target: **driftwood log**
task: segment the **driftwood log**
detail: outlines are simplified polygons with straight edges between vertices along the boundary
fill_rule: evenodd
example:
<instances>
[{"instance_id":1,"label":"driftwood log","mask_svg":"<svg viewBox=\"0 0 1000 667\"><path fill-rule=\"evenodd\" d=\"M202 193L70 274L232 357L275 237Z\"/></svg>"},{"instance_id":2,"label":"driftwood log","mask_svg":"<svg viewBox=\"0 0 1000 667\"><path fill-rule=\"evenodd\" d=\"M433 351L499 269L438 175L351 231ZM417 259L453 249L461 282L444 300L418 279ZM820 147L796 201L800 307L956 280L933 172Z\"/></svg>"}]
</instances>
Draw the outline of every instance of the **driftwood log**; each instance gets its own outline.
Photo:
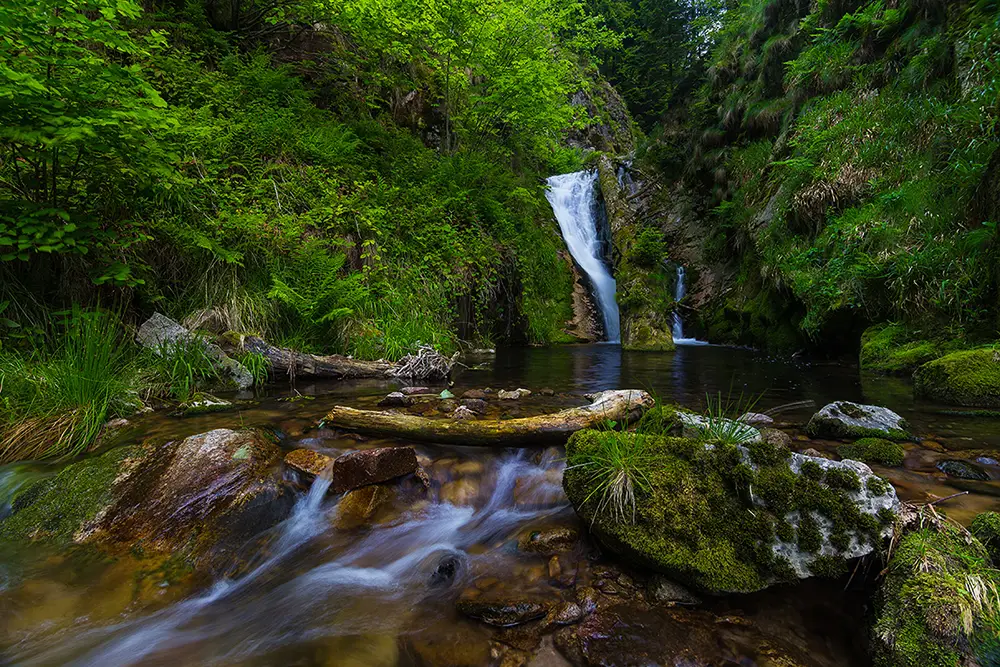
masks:
<instances>
[{"instance_id":1,"label":"driftwood log","mask_svg":"<svg viewBox=\"0 0 1000 667\"><path fill-rule=\"evenodd\" d=\"M389 372L394 368L394 364L383 361L367 361L353 359L339 355L320 356L273 346L257 336L248 336L243 339L243 348L247 351L261 354L268 360L273 376L286 375L292 378L319 378L342 379L378 378L389 377Z\"/></svg>"},{"instance_id":2,"label":"driftwood log","mask_svg":"<svg viewBox=\"0 0 1000 667\"><path fill-rule=\"evenodd\" d=\"M595 394L592 404L544 415L506 420L468 420L434 419L388 411L369 411L340 406L334 407L322 421L325 425L365 434L447 444L513 447L530 445L563 444L572 433L579 430L597 426L608 420L621 421L637 419L643 412L654 405L652 397L643 390L614 390Z\"/></svg>"}]
</instances>

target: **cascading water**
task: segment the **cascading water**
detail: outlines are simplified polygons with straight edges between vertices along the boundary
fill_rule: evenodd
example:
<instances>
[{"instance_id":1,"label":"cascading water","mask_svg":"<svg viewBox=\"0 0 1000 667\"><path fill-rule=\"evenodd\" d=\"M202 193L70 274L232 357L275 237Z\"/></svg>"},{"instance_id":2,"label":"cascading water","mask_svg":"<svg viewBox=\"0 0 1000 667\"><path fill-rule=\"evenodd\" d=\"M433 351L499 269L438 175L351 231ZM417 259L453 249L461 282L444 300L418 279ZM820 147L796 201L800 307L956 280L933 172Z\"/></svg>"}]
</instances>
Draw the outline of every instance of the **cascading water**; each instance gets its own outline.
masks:
<instances>
[{"instance_id":1,"label":"cascading water","mask_svg":"<svg viewBox=\"0 0 1000 667\"><path fill-rule=\"evenodd\" d=\"M546 196L552 207L560 227L562 235L573 258L588 276L601 311L607 340L616 344L620 339L619 309L615 300L616 283L603 260L601 250L601 242L597 231L596 198L597 174L592 171L581 171L549 177L548 182L550 188Z\"/></svg>"},{"instance_id":2,"label":"cascading water","mask_svg":"<svg viewBox=\"0 0 1000 667\"><path fill-rule=\"evenodd\" d=\"M707 342L698 340L693 338L685 338L683 330L683 321L679 309L674 309L672 316L672 337L676 345L707 345ZM685 271L683 266L678 264L674 299L677 304L684 298L686 293L685 278Z\"/></svg>"}]
</instances>

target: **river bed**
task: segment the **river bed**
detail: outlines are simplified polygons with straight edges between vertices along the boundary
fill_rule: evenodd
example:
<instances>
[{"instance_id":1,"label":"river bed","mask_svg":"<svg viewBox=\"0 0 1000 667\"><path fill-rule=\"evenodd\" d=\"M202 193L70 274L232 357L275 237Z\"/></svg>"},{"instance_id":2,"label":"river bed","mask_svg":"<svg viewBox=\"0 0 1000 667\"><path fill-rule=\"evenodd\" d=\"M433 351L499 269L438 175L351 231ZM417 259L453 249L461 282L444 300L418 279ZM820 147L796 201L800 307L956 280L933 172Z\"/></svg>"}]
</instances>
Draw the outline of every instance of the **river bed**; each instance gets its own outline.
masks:
<instances>
[{"instance_id":1,"label":"river bed","mask_svg":"<svg viewBox=\"0 0 1000 667\"><path fill-rule=\"evenodd\" d=\"M110 558L90 551L52 554L29 545L0 557L0 664L159 665L566 665L566 655L589 664L654 664L668 654L698 665L865 665L865 572L850 582L810 581L757 594L668 607L648 604L652 580L620 567L583 536L555 558L517 548L526 535L555 528L586 534L561 491L561 449L495 450L417 445L416 450L433 483L429 493L408 482L399 484L392 501L361 526L345 523L322 479L301 492L289 518L233 555L231 565L206 574L172 570L171 563L135 555ZM812 401L775 417L799 447L833 452L837 443L807 439L801 428L814 410L835 399L886 405L908 418L922 441L910 443L903 469L873 468L894 483L901 498L922 501L969 490L943 507L965 523L977 512L1000 507L1000 467L977 463L992 481L954 480L935 468L941 459L993 456L1000 445L995 420L941 413L942 407L914 402L906 380L860 376L856 368L768 358L753 350L685 345L672 354L629 352L611 344L543 349L519 348L472 360L456 377L452 393L474 388L529 388L535 396L502 407L508 416L521 416L585 403L584 393L613 388L640 388L695 410L704 407L709 396L740 397L758 412L795 402ZM397 442L364 438L317 427L330 405L373 406L394 384L371 381L273 386L244 410L180 419L157 413L140 418L135 438L174 439L217 428L264 427L277 433L284 449L306 447L331 454ZM593 591L599 602L582 636L568 637L562 625L532 623L500 630L459 614L457 601L510 597L570 608ZM0 469L5 484L51 473L54 466L20 465Z\"/></svg>"}]
</instances>

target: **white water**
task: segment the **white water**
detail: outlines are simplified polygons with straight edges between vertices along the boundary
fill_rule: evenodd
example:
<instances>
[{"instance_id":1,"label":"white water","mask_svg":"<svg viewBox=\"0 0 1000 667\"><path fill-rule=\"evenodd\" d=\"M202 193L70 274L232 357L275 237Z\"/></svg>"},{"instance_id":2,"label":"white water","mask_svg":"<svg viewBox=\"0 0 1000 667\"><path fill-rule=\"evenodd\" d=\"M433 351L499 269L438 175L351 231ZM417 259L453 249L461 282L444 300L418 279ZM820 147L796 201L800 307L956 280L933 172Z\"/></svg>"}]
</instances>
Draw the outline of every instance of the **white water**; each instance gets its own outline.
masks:
<instances>
[{"instance_id":1,"label":"white water","mask_svg":"<svg viewBox=\"0 0 1000 667\"><path fill-rule=\"evenodd\" d=\"M675 309L672 316L673 321L672 326L672 335L675 345L707 345L707 342L698 340L694 338L684 338L683 323L679 309ZM683 266L678 265L677 270L677 275L674 300L677 304L683 299L686 293L685 278L685 271Z\"/></svg>"},{"instance_id":2,"label":"white water","mask_svg":"<svg viewBox=\"0 0 1000 667\"><path fill-rule=\"evenodd\" d=\"M582 171L550 177L547 181L550 187L546 196L552 207L560 227L562 235L573 258L590 279L602 315L607 341L617 343L620 339L619 309L615 300L616 284L601 256L601 244L597 229L596 200L597 172Z\"/></svg>"}]
</instances>

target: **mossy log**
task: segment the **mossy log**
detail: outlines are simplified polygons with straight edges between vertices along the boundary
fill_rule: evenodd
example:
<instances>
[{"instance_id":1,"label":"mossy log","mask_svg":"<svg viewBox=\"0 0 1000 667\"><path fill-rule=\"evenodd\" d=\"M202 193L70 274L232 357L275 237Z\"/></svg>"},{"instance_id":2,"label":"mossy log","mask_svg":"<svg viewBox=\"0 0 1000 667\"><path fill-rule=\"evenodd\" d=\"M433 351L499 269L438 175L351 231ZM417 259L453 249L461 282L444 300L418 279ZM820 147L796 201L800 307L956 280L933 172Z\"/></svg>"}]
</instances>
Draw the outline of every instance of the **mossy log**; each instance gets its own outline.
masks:
<instances>
[{"instance_id":1,"label":"mossy log","mask_svg":"<svg viewBox=\"0 0 1000 667\"><path fill-rule=\"evenodd\" d=\"M325 425L365 434L458 445L501 446L505 447L564 443L571 434L582 429L596 427L608 420L618 422L636 419L654 404L652 397L643 390L614 390L595 394L592 404L544 415L506 420L464 420L434 419L388 411L369 411L340 406L334 407L323 420Z\"/></svg>"},{"instance_id":2,"label":"mossy log","mask_svg":"<svg viewBox=\"0 0 1000 667\"><path fill-rule=\"evenodd\" d=\"M372 361L358 360L339 355L320 356L273 346L257 336L248 336L242 340L245 351L262 354L268 360L272 375L286 375L290 377L341 379L388 378L395 365L384 361Z\"/></svg>"}]
</instances>

